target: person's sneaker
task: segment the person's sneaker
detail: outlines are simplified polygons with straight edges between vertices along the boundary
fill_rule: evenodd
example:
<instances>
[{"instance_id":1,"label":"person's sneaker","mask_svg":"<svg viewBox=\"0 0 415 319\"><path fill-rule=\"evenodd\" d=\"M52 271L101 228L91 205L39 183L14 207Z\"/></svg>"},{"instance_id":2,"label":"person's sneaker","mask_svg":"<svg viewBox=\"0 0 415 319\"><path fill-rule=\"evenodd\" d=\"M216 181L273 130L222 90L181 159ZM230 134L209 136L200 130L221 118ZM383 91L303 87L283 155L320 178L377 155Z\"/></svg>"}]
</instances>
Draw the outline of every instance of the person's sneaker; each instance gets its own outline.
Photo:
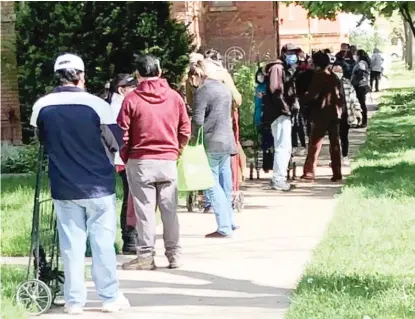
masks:
<instances>
[{"instance_id":1,"label":"person's sneaker","mask_svg":"<svg viewBox=\"0 0 415 319\"><path fill-rule=\"evenodd\" d=\"M210 207L205 207L203 213L206 214L204 213L210 214L214 213L213 209Z\"/></svg>"},{"instance_id":2,"label":"person's sneaker","mask_svg":"<svg viewBox=\"0 0 415 319\"><path fill-rule=\"evenodd\" d=\"M345 158L344 156L342 160L343 164L343 165L348 166L350 166L350 161L348 157L346 155Z\"/></svg>"},{"instance_id":3,"label":"person's sneaker","mask_svg":"<svg viewBox=\"0 0 415 319\"><path fill-rule=\"evenodd\" d=\"M83 308L78 306L65 306L64 311L66 313L69 315L82 315L83 313Z\"/></svg>"},{"instance_id":4,"label":"person's sneaker","mask_svg":"<svg viewBox=\"0 0 415 319\"><path fill-rule=\"evenodd\" d=\"M155 270L156 268L155 262L153 256L149 256L151 257L141 258L136 258L130 261L123 264L121 268L124 270Z\"/></svg>"},{"instance_id":5,"label":"person's sneaker","mask_svg":"<svg viewBox=\"0 0 415 319\"><path fill-rule=\"evenodd\" d=\"M270 188L270 189L274 190L283 191L290 191L291 189L291 184L290 184L286 182L272 182Z\"/></svg>"},{"instance_id":6,"label":"person's sneaker","mask_svg":"<svg viewBox=\"0 0 415 319\"><path fill-rule=\"evenodd\" d=\"M122 310L124 310L130 308L130 303L128 299L122 294L119 294L118 298L115 301L106 303L103 305L102 310L103 312L110 313L118 312Z\"/></svg>"},{"instance_id":7,"label":"person's sneaker","mask_svg":"<svg viewBox=\"0 0 415 319\"><path fill-rule=\"evenodd\" d=\"M178 256L172 256L168 258L169 264L168 268L171 269L176 269L180 267L181 265L180 260Z\"/></svg>"},{"instance_id":8,"label":"person's sneaker","mask_svg":"<svg viewBox=\"0 0 415 319\"><path fill-rule=\"evenodd\" d=\"M297 154L299 150L299 148L297 147L293 147L292 149L292 153L293 155L297 155Z\"/></svg>"}]
</instances>

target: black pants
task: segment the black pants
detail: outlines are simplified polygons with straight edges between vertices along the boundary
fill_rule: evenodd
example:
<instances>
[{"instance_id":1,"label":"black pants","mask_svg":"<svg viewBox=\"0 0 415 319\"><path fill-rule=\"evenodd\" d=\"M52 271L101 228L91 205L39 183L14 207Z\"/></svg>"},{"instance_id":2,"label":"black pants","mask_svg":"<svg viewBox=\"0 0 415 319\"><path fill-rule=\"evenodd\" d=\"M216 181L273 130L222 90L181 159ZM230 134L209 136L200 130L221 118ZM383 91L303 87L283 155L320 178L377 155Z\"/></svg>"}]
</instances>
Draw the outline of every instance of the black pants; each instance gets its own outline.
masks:
<instances>
[{"instance_id":1,"label":"black pants","mask_svg":"<svg viewBox=\"0 0 415 319\"><path fill-rule=\"evenodd\" d=\"M305 148L306 146L304 123L304 121L303 116L300 111L295 111L292 116L293 125L292 128L292 147L298 147L298 138L300 141L301 147Z\"/></svg>"},{"instance_id":2,"label":"black pants","mask_svg":"<svg viewBox=\"0 0 415 319\"><path fill-rule=\"evenodd\" d=\"M379 84L381 77L381 72L375 71L371 71L370 78L372 90L373 88L373 84L375 81L375 88L376 92L379 92Z\"/></svg>"},{"instance_id":3,"label":"black pants","mask_svg":"<svg viewBox=\"0 0 415 319\"><path fill-rule=\"evenodd\" d=\"M362 125L367 125L367 109L366 100L367 88L363 86L357 86L359 87L355 87L357 97L361 106L362 110Z\"/></svg>"},{"instance_id":4,"label":"black pants","mask_svg":"<svg viewBox=\"0 0 415 319\"><path fill-rule=\"evenodd\" d=\"M127 226L127 212L128 206L129 188L126 170L124 170L119 172L119 176L121 177L123 185L123 199L120 218L120 222L122 235L123 245L123 252L134 250L135 251L136 232L135 228Z\"/></svg>"},{"instance_id":5,"label":"black pants","mask_svg":"<svg viewBox=\"0 0 415 319\"><path fill-rule=\"evenodd\" d=\"M348 138L350 126L349 126L347 121L347 117L342 117L340 121L339 133L340 137L341 145L342 156L344 157L348 156L349 144L349 138Z\"/></svg>"}]
</instances>

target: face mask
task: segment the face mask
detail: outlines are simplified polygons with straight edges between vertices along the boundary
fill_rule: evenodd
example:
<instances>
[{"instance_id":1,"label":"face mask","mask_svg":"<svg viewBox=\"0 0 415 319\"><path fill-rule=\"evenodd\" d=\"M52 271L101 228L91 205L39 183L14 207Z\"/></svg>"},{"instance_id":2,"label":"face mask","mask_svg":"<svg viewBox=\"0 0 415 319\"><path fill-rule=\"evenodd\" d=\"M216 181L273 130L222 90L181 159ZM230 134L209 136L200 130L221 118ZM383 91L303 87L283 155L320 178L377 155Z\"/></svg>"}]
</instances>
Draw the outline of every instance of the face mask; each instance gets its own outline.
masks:
<instances>
[{"instance_id":1,"label":"face mask","mask_svg":"<svg viewBox=\"0 0 415 319\"><path fill-rule=\"evenodd\" d=\"M340 80L343 76L343 73L341 72L334 72L334 73Z\"/></svg>"},{"instance_id":2,"label":"face mask","mask_svg":"<svg viewBox=\"0 0 415 319\"><path fill-rule=\"evenodd\" d=\"M257 76L257 80L259 83L263 83L264 81L264 75L260 74Z\"/></svg>"},{"instance_id":3,"label":"face mask","mask_svg":"<svg viewBox=\"0 0 415 319\"><path fill-rule=\"evenodd\" d=\"M288 54L290 55L286 55L286 62L290 65L296 64L298 60L298 58L296 54Z\"/></svg>"}]
</instances>

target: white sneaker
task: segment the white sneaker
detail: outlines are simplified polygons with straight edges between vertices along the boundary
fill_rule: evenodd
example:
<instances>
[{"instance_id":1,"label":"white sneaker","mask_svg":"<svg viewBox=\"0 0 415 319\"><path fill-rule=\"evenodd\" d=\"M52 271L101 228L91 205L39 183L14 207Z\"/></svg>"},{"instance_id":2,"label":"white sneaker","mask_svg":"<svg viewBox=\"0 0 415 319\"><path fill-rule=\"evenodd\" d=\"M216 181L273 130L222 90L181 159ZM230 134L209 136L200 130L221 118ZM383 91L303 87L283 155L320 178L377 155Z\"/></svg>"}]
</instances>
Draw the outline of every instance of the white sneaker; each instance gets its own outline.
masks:
<instances>
[{"instance_id":1,"label":"white sneaker","mask_svg":"<svg viewBox=\"0 0 415 319\"><path fill-rule=\"evenodd\" d=\"M115 301L103 304L102 311L108 313L112 313L116 312L130 308L130 303L128 299L122 294L120 293L118 297Z\"/></svg>"},{"instance_id":2,"label":"white sneaker","mask_svg":"<svg viewBox=\"0 0 415 319\"><path fill-rule=\"evenodd\" d=\"M286 182L271 182L270 189L274 190L283 191L290 191L292 187L291 184L290 184Z\"/></svg>"},{"instance_id":3,"label":"white sneaker","mask_svg":"<svg viewBox=\"0 0 415 319\"><path fill-rule=\"evenodd\" d=\"M82 315L83 313L83 308L78 306L65 306L64 311L66 313L69 315Z\"/></svg>"},{"instance_id":4,"label":"white sneaker","mask_svg":"<svg viewBox=\"0 0 415 319\"><path fill-rule=\"evenodd\" d=\"M343 165L348 166L350 166L350 161L348 157L346 155L345 158L344 156L342 160L343 164Z\"/></svg>"}]
</instances>

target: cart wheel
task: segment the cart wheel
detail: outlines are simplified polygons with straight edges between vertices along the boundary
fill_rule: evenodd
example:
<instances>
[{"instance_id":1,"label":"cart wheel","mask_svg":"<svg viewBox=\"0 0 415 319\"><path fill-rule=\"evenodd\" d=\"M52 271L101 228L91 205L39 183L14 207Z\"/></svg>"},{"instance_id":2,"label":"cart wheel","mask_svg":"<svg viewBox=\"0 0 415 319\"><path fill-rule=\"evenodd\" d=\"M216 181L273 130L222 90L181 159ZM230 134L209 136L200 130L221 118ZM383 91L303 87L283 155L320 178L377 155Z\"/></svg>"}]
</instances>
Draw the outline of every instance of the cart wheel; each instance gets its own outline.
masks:
<instances>
[{"instance_id":1,"label":"cart wheel","mask_svg":"<svg viewBox=\"0 0 415 319\"><path fill-rule=\"evenodd\" d=\"M186 205L188 212L193 212L194 203L193 200L193 194L194 193L190 192L187 197L186 204Z\"/></svg>"},{"instance_id":2,"label":"cart wheel","mask_svg":"<svg viewBox=\"0 0 415 319\"><path fill-rule=\"evenodd\" d=\"M244 196L242 192L239 192L239 193L236 200L236 208L238 212L242 212L244 208Z\"/></svg>"},{"instance_id":3,"label":"cart wheel","mask_svg":"<svg viewBox=\"0 0 415 319\"><path fill-rule=\"evenodd\" d=\"M49 287L43 282L34 278L33 280L29 280L20 284L17 290L16 296L16 300L18 304L22 305L26 310L29 315L36 316L40 315L46 312L51 307L52 301L52 293Z\"/></svg>"}]
</instances>

